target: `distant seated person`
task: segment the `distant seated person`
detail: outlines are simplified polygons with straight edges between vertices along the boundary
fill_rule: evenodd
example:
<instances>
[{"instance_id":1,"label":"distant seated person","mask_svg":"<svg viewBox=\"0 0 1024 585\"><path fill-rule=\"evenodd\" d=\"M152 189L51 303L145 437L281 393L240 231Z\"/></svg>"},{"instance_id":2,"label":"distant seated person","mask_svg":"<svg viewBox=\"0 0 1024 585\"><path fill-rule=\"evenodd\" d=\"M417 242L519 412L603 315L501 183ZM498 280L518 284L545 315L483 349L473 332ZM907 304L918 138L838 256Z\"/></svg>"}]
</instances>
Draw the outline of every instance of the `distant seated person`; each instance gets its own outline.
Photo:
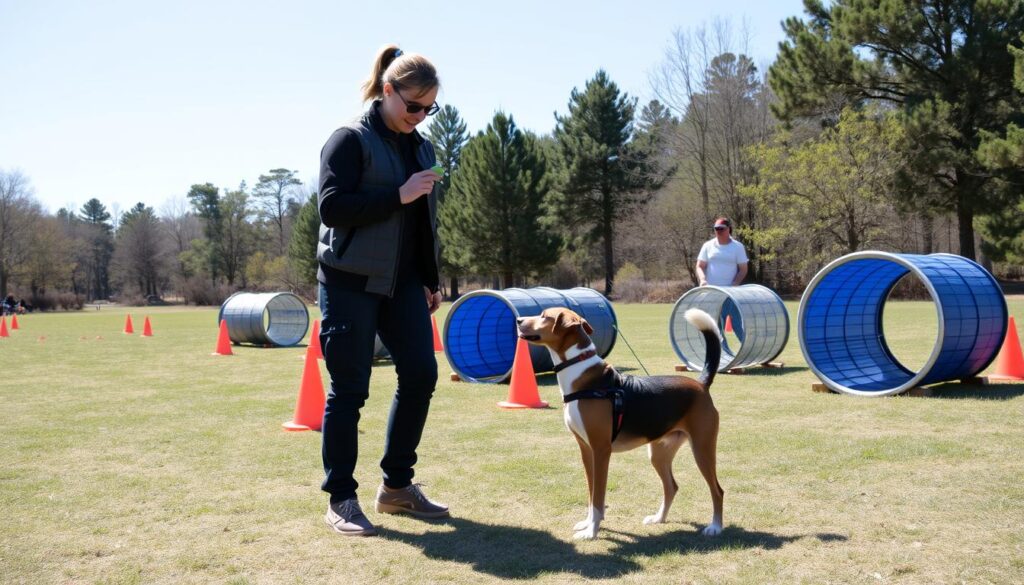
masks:
<instances>
[{"instance_id":1,"label":"distant seated person","mask_svg":"<svg viewBox=\"0 0 1024 585\"><path fill-rule=\"evenodd\" d=\"M696 271L700 286L737 286L743 282L748 270L748 258L743 245L732 237L732 221L726 217L717 217L713 225L715 237L704 243L699 253ZM731 299L727 299L723 305L720 326L724 327L725 317L731 317L731 324L734 332L741 342L745 336L738 308Z\"/></svg>"},{"instance_id":2,"label":"distant seated person","mask_svg":"<svg viewBox=\"0 0 1024 585\"><path fill-rule=\"evenodd\" d=\"M8 295L2 302L2 307L3 315L7 316L15 314L18 303L17 302L12 295Z\"/></svg>"},{"instance_id":3,"label":"distant seated person","mask_svg":"<svg viewBox=\"0 0 1024 585\"><path fill-rule=\"evenodd\" d=\"M16 307L16 313L20 315L24 315L31 307L24 302L24 299L18 299Z\"/></svg>"}]
</instances>

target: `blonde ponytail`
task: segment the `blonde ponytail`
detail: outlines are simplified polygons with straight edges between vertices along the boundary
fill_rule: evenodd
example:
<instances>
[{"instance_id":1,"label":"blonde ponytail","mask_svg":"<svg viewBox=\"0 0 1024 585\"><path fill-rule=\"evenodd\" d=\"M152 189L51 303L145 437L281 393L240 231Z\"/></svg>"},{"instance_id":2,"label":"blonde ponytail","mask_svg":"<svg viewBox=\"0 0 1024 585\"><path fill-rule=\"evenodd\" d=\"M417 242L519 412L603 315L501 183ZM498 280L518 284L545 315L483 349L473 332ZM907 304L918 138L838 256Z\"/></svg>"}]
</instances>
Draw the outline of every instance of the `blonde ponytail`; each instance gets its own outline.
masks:
<instances>
[{"instance_id":1,"label":"blonde ponytail","mask_svg":"<svg viewBox=\"0 0 1024 585\"><path fill-rule=\"evenodd\" d=\"M370 76L361 86L364 102L383 97L383 87L386 82L400 89L407 88L415 89L420 95L440 85L435 68L431 62L421 55L404 53L396 44L384 45L378 52Z\"/></svg>"}]
</instances>

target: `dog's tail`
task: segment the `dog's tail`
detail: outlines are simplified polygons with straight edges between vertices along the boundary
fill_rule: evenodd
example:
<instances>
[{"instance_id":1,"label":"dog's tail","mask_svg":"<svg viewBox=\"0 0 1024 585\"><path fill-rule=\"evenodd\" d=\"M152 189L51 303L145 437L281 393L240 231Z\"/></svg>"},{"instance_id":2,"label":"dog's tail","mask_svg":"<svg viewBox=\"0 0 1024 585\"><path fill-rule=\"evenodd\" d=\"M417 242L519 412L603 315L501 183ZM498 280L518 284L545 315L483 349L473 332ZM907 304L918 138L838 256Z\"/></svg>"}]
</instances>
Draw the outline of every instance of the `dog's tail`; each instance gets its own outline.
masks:
<instances>
[{"instance_id":1,"label":"dog's tail","mask_svg":"<svg viewBox=\"0 0 1024 585\"><path fill-rule=\"evenodd\" d=\"M706 352L704 367L698 380L708 391L718 370L721 357L721 345L719 328L713 318L703 310L697 309L689 309L684 314L684 318L701 332L705 340Z\"/></svg>"}]
</instances>

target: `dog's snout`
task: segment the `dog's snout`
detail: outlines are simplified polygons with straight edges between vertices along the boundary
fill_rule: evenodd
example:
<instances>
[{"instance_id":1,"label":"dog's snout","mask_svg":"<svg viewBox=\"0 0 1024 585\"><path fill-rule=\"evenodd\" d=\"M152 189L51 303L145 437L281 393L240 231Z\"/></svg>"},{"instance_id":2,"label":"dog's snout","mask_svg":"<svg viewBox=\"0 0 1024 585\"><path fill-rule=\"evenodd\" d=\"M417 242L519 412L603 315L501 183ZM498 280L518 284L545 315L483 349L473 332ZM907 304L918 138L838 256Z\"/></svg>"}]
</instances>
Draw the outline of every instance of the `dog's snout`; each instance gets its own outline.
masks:
<instances>
[{"instance_id":1,"label":"dog's snout","mask_svg":"<svg viewBox=\"0 0 1024 585\"><path fill-rule=\"evenodd\" d=\"M516 321L517 325L522 325L522 324L525 320L524 316L519 318L517 318Z\"/></svg>"}]
</instances>

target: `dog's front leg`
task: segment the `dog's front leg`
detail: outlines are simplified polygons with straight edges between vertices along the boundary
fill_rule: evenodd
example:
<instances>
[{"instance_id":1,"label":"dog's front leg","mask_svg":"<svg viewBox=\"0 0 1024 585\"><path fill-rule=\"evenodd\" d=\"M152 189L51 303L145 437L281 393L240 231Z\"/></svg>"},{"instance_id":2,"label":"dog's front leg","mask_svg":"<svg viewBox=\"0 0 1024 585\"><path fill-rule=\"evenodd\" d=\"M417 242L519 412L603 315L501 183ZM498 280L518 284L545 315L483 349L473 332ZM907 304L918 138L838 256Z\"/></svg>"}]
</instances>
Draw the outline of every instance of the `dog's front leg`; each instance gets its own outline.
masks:
<instances>
[{"instance_id":1,"label":"dog's front leg","mask_svg":"<svg viewBox=\"0 0 1024 585\"><path fill-rule=\"evenodd\" d=\"M593 479L591 483L591 491L589 517L589 523L577 531L573 536L578 539L592 539L596 537L602 520L604 516L608 474L611 451L611 445L607 444L591 448L593 455Z\"/></svg>"},{"instance_id":2,"label":"dog's front leg","mask_svg":"<svg viewBox=\"0 0 1024 585\"><path fill-rule=\"evenodd\" d=\"M579 446L587 483L588 505L586 518L575 524L573 528L574 532L584 530L592 524L593 520L590 510L592 509L593 501L593 453L586 441L574 432L573 435Z\"/></svg>"}]
</instances>

